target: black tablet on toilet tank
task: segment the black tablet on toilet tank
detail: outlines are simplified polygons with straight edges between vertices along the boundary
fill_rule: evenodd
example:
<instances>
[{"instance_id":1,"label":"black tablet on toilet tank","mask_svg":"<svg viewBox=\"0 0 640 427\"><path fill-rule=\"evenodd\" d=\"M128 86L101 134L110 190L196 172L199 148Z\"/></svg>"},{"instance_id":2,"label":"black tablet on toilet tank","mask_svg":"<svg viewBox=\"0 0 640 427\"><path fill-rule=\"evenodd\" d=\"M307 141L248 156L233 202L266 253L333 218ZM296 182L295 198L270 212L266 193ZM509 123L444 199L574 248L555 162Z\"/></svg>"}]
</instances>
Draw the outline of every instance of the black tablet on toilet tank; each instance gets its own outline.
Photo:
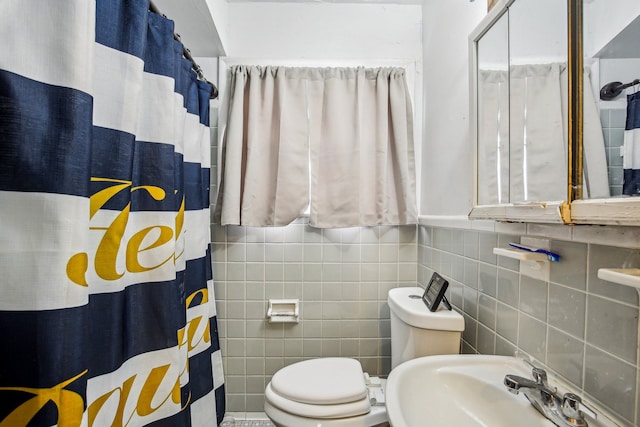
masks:
<instances>
[{"instance_id":1,"label":"black tablet on toilet tank","mask_svg":"<svg viewBox=\"0 0 640 427\"><path fill-rule=\"evenodd\" d=\"M434 272L429 283L425 289L422 300L432 313L436 311L440 303L444 301L445 306L450 309L452 309L446 300L445 293L449 283L441 276L438 273Z\"/></svg>"}]
</instances>

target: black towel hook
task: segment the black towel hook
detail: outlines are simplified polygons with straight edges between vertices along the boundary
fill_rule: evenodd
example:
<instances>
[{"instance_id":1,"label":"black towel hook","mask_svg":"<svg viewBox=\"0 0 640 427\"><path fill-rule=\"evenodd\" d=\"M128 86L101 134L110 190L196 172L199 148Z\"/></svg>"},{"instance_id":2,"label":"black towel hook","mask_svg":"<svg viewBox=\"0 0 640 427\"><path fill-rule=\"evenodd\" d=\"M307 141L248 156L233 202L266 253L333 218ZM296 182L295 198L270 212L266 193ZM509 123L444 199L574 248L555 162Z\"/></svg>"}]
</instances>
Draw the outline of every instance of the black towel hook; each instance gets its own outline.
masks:
<instances>
[{"instance_id":1,"label":"black towel hook","mask_svg":"<svg viewBox=\"0 0 640 427\"><path fill-rule=\"evenodd\" d=\"M632 86L640 84L640 79L636 79L631 82L624 84L620 82L612 82L608 83L601 88L600 93L600 100L612 100L620 95L623 91L625 89Z\"/></svg>"}]
</instances>

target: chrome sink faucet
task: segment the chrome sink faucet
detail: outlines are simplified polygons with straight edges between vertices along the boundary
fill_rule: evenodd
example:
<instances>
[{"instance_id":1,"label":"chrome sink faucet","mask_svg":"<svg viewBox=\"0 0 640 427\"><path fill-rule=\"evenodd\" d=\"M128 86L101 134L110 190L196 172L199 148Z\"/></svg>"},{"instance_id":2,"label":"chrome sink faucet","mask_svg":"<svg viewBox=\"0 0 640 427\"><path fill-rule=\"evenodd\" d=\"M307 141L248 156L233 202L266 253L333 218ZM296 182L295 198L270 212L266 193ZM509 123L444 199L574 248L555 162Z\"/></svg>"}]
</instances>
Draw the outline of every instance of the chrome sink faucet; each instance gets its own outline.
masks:
<instances>
[{"instance_id":1,"label":"chrome sink faucet","mask_svg":"<svg viewBox=\"0 0 640 427\"><path fill-rule=\"evenodd\" d=\"M505 376L504 383L507 387L509 391L515 394L522 392L536 409L543 415L559 427L587 427L588 425L584 417L585 413L593 419L597 419L597 414L592 410L583 404L580 397L572 393L565 393L561 398L558 394L556 388L551 389L547 382L547 372L540 368L534 367L532 371L532 379L509 374Z\"/></svg>"}]
</instances>

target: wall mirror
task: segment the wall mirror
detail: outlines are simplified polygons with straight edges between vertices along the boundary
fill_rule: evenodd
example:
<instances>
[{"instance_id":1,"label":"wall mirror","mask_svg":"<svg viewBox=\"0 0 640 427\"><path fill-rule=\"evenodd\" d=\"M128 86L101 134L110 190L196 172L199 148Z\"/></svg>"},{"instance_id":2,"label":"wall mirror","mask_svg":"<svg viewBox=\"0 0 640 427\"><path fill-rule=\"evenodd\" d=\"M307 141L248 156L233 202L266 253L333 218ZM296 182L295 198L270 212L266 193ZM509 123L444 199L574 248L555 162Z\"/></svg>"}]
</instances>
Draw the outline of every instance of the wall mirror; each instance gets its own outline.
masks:
<instances>
[{"instance_id":1,"label":"wall mirror","mask_svg":"<svg viewBox=\"0 0 640 427\"><path fill-rule=\"evenodd\" d=\"M554 0L513 0L499 2L471 36L472 76L472 121L475 127L477 168L476 203L470 217L512 220L524 219L546 222L562 222L561 208L567 197L568 174L567 97L567 3Z\"/></svg>"},{"instance_id":2,"label":"wall mirror","mask_svg":"<svg viewBox=\"0 0 640 427\"><path fill-rule=\"evenodd\" d=\"M572 221L576 223L591 223L640 225L640 178L640 77L640 3L636 0L582 0L582 56L584 69L583 82L582 159L582 193L572 205Z\"/></svg>"},{"instance_id":3,"label":"wall mirror","mask_svg":"<svg viewBox=\"0 0 640 427\"><path fill-rule=\"evenodd\" d=\"M632 0L500 0L470 37L471 122L476 158L476 182L474 207L468 217L474 219L489 219L524 222L640 225L640 196L640 175L640 130L635 131L630 117L633 111L640 129L640 20L640 2Z\"/></svg>"}]
</instances>

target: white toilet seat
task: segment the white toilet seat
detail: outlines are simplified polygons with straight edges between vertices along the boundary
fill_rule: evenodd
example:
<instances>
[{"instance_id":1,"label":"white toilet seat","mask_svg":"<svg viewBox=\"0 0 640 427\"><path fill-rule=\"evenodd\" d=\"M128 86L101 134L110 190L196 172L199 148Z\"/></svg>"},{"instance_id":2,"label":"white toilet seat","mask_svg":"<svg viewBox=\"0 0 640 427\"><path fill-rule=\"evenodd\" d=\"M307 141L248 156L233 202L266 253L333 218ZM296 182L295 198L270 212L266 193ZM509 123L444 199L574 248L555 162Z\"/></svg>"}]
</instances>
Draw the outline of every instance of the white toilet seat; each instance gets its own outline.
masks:
<instances>
[{"instance_id":1,"label":"white toilet seat","mask_svg":"<svg viewBox=\"0 0 640 427\"><path fill-rule=\"evenodd\" d=\"M354 359L344 358L320 358L299 362L288 366L276 372L265 390L265 412L276 425L290 427L367 427L374 426L387 422L385 406L371 406L368 390L360 363Z\"/></svg>"},{"instance_id":2,"label":"white toilet seat","mask_svg":"<svg viewBox=\"0 0 640 427\"><path fill-rule=\"evenodd\" d=\"M329 357L306 360L284 367L274 374L271 380L271 386L273 391L284 398L297 402L314 405L335 405L358 401L367 397L367 390L361 365L357 360L343 357Z\"/></svg>"}]
</instances>

